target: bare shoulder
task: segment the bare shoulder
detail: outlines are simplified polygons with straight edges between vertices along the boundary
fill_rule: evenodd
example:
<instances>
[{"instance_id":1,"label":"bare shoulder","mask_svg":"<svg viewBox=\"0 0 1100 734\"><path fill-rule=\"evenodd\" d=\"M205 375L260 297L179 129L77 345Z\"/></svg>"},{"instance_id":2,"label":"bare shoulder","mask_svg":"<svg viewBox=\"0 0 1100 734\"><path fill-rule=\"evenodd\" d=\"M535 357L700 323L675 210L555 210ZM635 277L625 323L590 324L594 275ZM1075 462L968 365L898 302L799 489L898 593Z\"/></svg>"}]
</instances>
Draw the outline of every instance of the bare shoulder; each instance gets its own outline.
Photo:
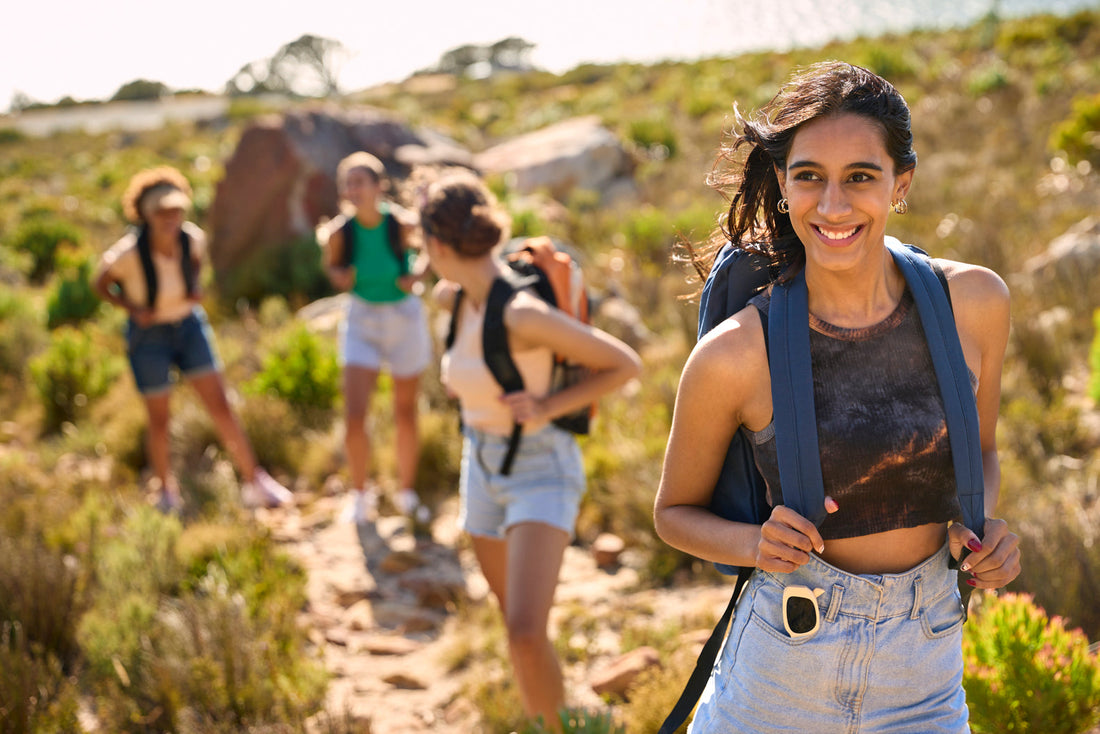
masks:
<instances>
[{"instance_id":1,"label":"bare shoulder","mask_svg":"<svg viewBox=\"0 0 1100 734\"><path fill-rule=\"evenodd\" d=\"M703 337L692 350L684 369L684 374L699 372L703 379L721 379L728 384L732 381L741 382L747 380L753 382L769 370L760 314L755 307L747 306L722 322Z\"/></svg>"},{"instance_id":2,"label":"bare shoulder","mask_svg":"<svg viewBox=\"0 0 1100 734\"><path fill-rule=\"evenodd\" d=\"M130 254L136 257L137 249L137 236L135 232L129 231L107 249L103 254L101 258L101 265L104 267L111 267Z\"/></svg>"},{"instance_id":3,"label":"bare shoulder","mask_svg":"<svg viewBox=\"0 0 1100 734\"><path fill-rule=\"evenodd\" d=\"M433 287L431 295L433 301L441 308L449 312L453 310L454 302L460 287L457 283L443 279L439 279Z\"/></svg>"},{"instance_id":4,"label":"bare shoulder","mask_svg":"<svg viewBox=\"0 0 1100 734\"><path fill-rule=\"evenodd\" d=\"M191 241L193 252L196 256L201 255L205 252L207 241L205 232L195 224L186 220L182 226L183 231L187 234Z\"/></svg>"},{"instance_id":5,"label":"bare shoulder","mask_svg":"<svg viewBox=\"0 0 1100 734\"><path fill-rule=\"evenodd\" d=\"M974 264L942 259L937 259L947 277L953 303L959 303L979 308L1007 308L1009 300L1009 290L1003 279L991 269Z\"/></svg>"}]
</instances>

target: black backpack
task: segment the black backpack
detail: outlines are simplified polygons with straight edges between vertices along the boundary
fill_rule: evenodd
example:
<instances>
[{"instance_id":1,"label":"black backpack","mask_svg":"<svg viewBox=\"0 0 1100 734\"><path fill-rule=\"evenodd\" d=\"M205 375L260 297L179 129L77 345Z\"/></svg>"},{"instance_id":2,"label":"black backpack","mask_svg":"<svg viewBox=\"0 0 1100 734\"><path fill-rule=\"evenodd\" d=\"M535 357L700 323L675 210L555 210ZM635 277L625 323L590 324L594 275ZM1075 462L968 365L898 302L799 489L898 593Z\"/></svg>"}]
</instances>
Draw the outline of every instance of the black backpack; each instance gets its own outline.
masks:
<instances>
[{"instance_id":1,"label":"black backpack","mask_svg":"<svg viewBox=\"0 0 1100 734\"><path fill-rule=\"evenodd\" d=\"M387 211L382 215L387 231L387 240L390 250L399 265L399 274L403 276L409 274L409 268L404 245L400 222L391 212ZM340 228L343 234L344 243L341 261L342 267L349 267L353 262L353 255L356 239L355 216L346 217Z\"/></svg>"},{"instance_id":2,"label":"black backpack","mask_svg":"<svg viewBox=\"0 0 1100 734\"><path fill-rule=\"evenodd\" d=\"M817 438L809 341L807 294L804 273L800 273L787 283L773 287L768 317L763 324L772 384L773 410L783 503L819 525L826 513ZM966 526L979 533L984 524L984 488L977 409L956 327L946 278L936 263L920 249L887 236L886 245L905 278L916 304L943 399L960 503ZM751 298L774 278L764 259L728 244L719 254L705 284L700 303L699 337L744 307ZM761 525L771 513L765 497L766 488L745 438L739 431L732 440L712 497L710 509L723 518ZM754 568L715 564L720 572L738 575L730 601L701 653L679 700L658 732L672 734L686 720L707 683L740 594ZM972 587L959 580L964 614Z\"/></svg>"},{"instance_id":3,"label":"black backpack","mask_svg":"<svg viewBox=\"0 0 1100 734\"><path fill-rule=\"evenodd\" d=\"M524 383L508 347L507 329L504 320L504 307L518 290L529 288L544 301L588 324L589 302L582 275L576 260L546 237L513 240L506 249L505 261L511 269L493 281L486 302L482 338L484 358L490 372L506 394L523 390ZM587 374L587 368L569 362L555 355L551 378L551 393L578 382ZM554 425L579 435L588 435L595 406L588 406L551 420ZM516 422L513 427L508 448L499 471L503 475L509 475L522 435L522 426ZM454 344L458 315L464 294L459 288L452 310L445 347L448 351Z\"/></svg>"},{"instance_id":4,"label":"black backpack","mask_svg":"<svg viewBox=\"0 0 1100 734\"><path fill-rule=\"evenodd\" d=\"M149 236L148 227L143 225L138 229L137 247L146 283L147 293L147 304L148 308L154 308L158 290L157 278L152 256L152 249ZM196 292L194 265L191 256L191 238L181 227L179 235L181 265L186 291L189 295Z\"/></svg>"}]
</instances>

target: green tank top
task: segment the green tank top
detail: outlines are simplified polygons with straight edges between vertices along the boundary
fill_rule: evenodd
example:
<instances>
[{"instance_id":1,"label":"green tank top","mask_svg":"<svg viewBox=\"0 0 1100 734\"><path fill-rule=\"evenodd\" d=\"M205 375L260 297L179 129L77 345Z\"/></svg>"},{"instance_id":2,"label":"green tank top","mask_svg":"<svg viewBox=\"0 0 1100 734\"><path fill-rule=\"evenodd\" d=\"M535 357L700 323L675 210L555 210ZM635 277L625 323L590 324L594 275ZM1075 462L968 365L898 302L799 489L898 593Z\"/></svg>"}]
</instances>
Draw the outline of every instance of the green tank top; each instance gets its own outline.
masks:
<instances>
[{"instance_id":1,"label":"green tank top","mask_svg":"<svg viewBox=\"0 0 1100 734\"><path fill-rule=\"evenodd\" d=\"M389 303L402 300L409 295L398 287L397 280L400 276L400 269L387 240L387 229L385 218L388 214L388 210L383 210L383 217L376 226L370 228L364 227L356 218L354 225L356 229L353 262L356 272L356 279L352 292L369 303ZM412 253L406 249L405 255L407 259Z\"/></svg>"}]
</instances>

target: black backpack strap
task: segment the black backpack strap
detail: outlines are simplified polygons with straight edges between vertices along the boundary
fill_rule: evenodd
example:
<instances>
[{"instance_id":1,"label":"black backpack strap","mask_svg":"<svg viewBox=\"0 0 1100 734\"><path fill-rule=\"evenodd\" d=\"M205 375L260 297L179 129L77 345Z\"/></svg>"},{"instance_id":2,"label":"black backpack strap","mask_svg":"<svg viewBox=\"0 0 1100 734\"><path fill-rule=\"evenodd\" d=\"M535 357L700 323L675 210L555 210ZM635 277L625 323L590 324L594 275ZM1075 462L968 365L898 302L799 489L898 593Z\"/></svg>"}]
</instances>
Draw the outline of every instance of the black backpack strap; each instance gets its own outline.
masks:
<instances>
[{"instance_id":1,"label":"black backpack strap","mask_svg":"<svg viewBox=\"0 0 1100 734\"><path fill-rule=\"evenodd\" d=\"M510 352L504 317L505 307L516 291L533 284L530 278L514 277L508 274L497 278L493 281L486 301L482 340L484 360L490 372L506 394L524 390L524 383ZM522 426L515 422L510 438L508 448L499 472L505 476L509 475L522 435Z\"/></svg>"},{"instance_id":2,"label":"black backpack strap","mask_svg":"<svg viewBox=\"0 0 1100 734\"><path fill-rule=\"evenodd\" d=\"M341 267L346 268L351 266L353 262L353 254L356 236L355 233L355 217L346 217L340 229L343 236L343 245L340 263Z\"/></svg>"},{"instance_id":3,"label":"black backpack strap","mask_svg":"<svg viewBox=\"0 0 1100 734\"><path fill-rule=\"evenodd\" d=\"M456 292L449 322L448 332L445 341L445 351L450 350L454 343L456 336L459 315L459 311L464 298L464 290L460 287Z\"/></svg>"},{"instance_id":4,"label":"black backpack strap","mask_svg":"<svg viewBox=\"0 0 1100 734\"><path fill-rule=\"evenodd\" d=\"M152 255L152 248L147 224L142 225L138 232L137 247L147 288L147 304L148 308L154 308L158 291L158 281ZM191 239L189 234L181 228L179 234L181 269L185 285L186 293L190 295L196 292L196 275L194 265L191 256Z\"/></svg>"},{"instance_id":5,"label":"black backpack strap","mask_svg":"<svg viewBox=\"0 0 1100 734\"><path fill-rule=\"evenodd\" d=\"M189 234L181 228L180 232L181 266L185 285L186 293L190 296L196 292L196 275L194 265L191 254L191 239Z\"/></svg>"},{"instance_id":6,"label":"black backpack strap","mask_svg":"<svg viewBox=\"0 0 1100 734\"><path fill-rule=\"evenodd\" d=\"M754 568L740 566L732 594L726 608L699 655L694 669L681 695L659 730L658 734L673 734L683 723L691 713L706 686L725 639L739 597Z\"/></svg>"},{"instance_id":7,"label":"black backpack strap","mask_svg":"<svg viewBox=\"0 0 1100 734\"><path fill-rule=\"evenodd\" d=\"M408 275L409 271L408 261L404 244L404 236L400 222L392 213L387 211L384 217L387 230L387 239L390 249L398 264L400 276Z\"/></svg>"},{"instance_id":8,"label":"black backpack strap","mask_svg":"<svg viewBox=\"0 0 1100 734\"><path fill-rule=\"evenodd\" d=\"M152 309L155 303L158 289L157 279L152 256L151 242L147 225L143 225L138 229L137 247L146 283L147 306Z\"/></svg>"}]
</instances>

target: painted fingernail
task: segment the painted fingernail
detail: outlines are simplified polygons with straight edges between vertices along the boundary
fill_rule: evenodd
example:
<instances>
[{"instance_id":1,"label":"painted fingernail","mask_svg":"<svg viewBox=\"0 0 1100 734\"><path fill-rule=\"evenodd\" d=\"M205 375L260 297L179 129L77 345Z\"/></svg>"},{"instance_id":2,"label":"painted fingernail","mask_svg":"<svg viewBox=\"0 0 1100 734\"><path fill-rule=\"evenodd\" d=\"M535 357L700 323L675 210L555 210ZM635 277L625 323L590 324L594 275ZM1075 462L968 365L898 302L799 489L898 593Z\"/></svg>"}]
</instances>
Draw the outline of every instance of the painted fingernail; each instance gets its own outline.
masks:
<instances>
[{"instance_id":1,"label":"painted fingernail","mask_svg":"<svg viewBox=\"0 0 1100 734\"><path fill-rule=\"evenodd\" d=\"M982 549L982 544L978 539L974 538L967 543L967 547L972 551L976 552L980 552Z\"/></svg>"},{"instance_id":2,"label":"painted fingernail","mask_svg":"<svg viewBox=\"0 0 1100 734\"><path fill-rule=\"evenodd\" d=\"M824 544L822 544L816 548L816 552L820 554L820 553L824 552Z\"/></svg>"},{"instance_id":3,"label":"painted fingernail","mask_svg":"<svg viewBox=\"0 0 1100 734\"><path fill-rule=\"evenodd\" d=\"M977 584L976 580L972 579L967 579L966 583L971 586L976 588Z\"/></svg>"},{"instance_id":4,"label":"painted fingernail","mask_svg":"<svg viewBox=\"0 0 1100 734\"><path fill-rule=\"evenodd\" d=\"M966 572L970 570L970 567L968 563L964 562L960 567L960 570Z\"/></svg>"}]
</instances>

